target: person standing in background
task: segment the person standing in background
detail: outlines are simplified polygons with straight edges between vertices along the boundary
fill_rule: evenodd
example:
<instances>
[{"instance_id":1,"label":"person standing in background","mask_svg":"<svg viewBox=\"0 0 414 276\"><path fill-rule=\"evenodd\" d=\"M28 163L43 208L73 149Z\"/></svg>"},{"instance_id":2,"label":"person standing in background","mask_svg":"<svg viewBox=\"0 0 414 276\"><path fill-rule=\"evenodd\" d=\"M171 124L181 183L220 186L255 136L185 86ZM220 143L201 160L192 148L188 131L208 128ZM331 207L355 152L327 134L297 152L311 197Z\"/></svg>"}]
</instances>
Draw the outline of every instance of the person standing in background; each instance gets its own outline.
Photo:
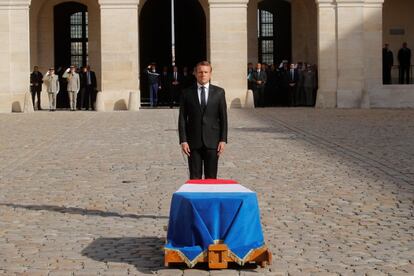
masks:
<instances>
[{"instance_id":1,"label":"person standing in background","mask_svg":"<svg viewBox=\"0 0 414 276\"><path fill-rule=\"evenodd\" d=\"M170 93L170 108L174 107L179 100L181 92L181 83L182 79L181 75L178 71L178 67L177 66L173 66L173 70L171 74L170 81L170 88L171 86Z\"/></svg>"},{"instance_id":2,"label":"person standing in background","mask_svg":"<svg viewBox=\"0 0 414 276\"><path fill-rule=\"evenodd\" d=\"M34 69L30 76L30 87L32 98L33 108L35 108L35 98L37 95L37 110L41 110L41 95L43 80L43 75L39 72L38 67L39 66L34 66Z\"/></svg>"},{"instance_id":3,"label":"person standing in background","mask_svg":"<svg viewBox=\"0 0 414 276\"><path fill-rule=\"evenodd\" d=\"M255 107L264 107L265 95L265 87L267 79L267 77L266 73L262 68L262 64L257 62L256 69L253 73L253 78L252 76L254 87L253 85L254 91L253 89Z\"/></svg>"},{"instance_id":4,"label":"person standing in background","mask_svg":"<svg viewBox=\"0 0 414 276\"><path fill-rule=\"evenodd\" d=\"M149 87L150 99L150 106L153 107L157 106L158 100L158 91L160 87L160 82L159 78L160 76L161 75L156 72L156 66L153 62L153 64L149 65L147 69L148 83Z\"/></svg>"},{"instance_id":5,"label":"person standing in background","mask_svg":"<svg viewBox=\"0 0 414 276\"><path fill-rule=\"evenodd\" d=\"M70 111L76 111L77 93L79 92L80 88L80 79L79 75L76 71L76 67L72 65L72 66L65 71L62 77L67 79L67 89L69 97Z\"/></svg>"},{"instance_id":6,"label":"person standing in background","mask_svg":"<svg viewBox=\"0 0 414 276\"><path fill-rule=\"evenodd\" d=\"M289 99L289 106L296 106L297 102L296 96L297 86L299 78L297 70L295 67L295 64L292 63L288 72L289 82L289 91L288 95Z\"/></svg>"},{"instance_id":7,"label":"person standing in background","mask_svg":"<svg viewBox=\"0 0 414 276\"><path fill-rule=\"evenodd\" d=\"M401 49L400 49L398 53L399 69L399 83L402 84L409 84L410 82L411 53L411 49L408 48L406 42L404 42Z\"/></svg>"},{"instance_id":8,"label":"person standing in background","mask_svg":"<svg viewBox=\"0 0 414 276\"><path fill-rule=\"evenodd\" d=\"M56 111L56 99L60 89L59 79L58 75L55 74L55 72L54 68L50 68L46 74L45 75L43 79L47 87L47 91L49 100L49 111Z\"/></svg>"},{"instance_id":9,"label":"person standing in background","mask_svg":"<svg viewBox=\"0 0 414 276\"><path fill-rule=\"evenodd\" d=\"M95 110L95 106L97 91L97 84L96 75L94 71L91 71L90 65L87 65L83 75L85 86L85 106L86 110Z\"/></svg>"}]
</instances>

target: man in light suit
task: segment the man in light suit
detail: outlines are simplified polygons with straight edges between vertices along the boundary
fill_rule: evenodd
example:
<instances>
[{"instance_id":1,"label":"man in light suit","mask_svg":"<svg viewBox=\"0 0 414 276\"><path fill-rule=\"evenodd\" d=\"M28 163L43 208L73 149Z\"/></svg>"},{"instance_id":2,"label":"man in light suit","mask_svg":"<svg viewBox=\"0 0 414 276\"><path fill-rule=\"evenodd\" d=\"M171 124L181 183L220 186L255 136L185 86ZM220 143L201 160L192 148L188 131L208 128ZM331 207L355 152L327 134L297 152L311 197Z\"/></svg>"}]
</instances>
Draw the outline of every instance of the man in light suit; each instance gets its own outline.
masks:
<instances>
[{"instance_id":1,"label":"man in light suit","mask_svg":"<svg viewBox=\"0 0 414 276\"><path fill-rule=\"evenodd\" d=\"M67 89L69 97L70 108L71 112L76 110L76 106L77 94L79 92L80 88L80 78L78 73L76 73L76 67L74 66L70 66L64 73L62 77L67 79Z\"/></svg>"},{"instance_id":2,"label":"man in light suit","mask_svg":"<svg viewBox=\"0 0 414 276\"><path fill-rule=\"evenodd\" d=\"M43 79L47 87L47 91L49 99L49 111L56 111L56 97L59 92L60 88L59 79L58 75L55 74L55 72L54 68L50 68L45 75Z\"/></svg>"},{"instance_id":3,"label":"man in light suit","mask_svg":"<svg viewBox=\"0 0 414 276\"><path fill-rule=\"evenodd\" d=\"M190 175L190 179L201 179L204 166L204 177L207 179L216 179L219 156L223 153L227 140L227 109L225 97L225 91L221 88L210 84L212 69L211 65L206 60L197 64L196 69L196 74L197 84L183 91L180 104L179 119L178 125L179 133L179 139L182 150L188 157Z\"/></svg>"}]
</instances>

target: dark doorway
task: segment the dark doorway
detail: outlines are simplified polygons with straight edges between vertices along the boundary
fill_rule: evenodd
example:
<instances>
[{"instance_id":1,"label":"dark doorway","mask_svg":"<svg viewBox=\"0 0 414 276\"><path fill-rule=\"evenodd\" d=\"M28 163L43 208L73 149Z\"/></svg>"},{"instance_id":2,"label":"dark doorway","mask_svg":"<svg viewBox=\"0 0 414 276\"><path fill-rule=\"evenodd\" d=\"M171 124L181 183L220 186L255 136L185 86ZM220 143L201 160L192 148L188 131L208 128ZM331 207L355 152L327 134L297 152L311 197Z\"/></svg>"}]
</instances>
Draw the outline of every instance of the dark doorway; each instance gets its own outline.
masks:
<instances>
[{"instance_id":1,"label":"dark doorway","mask_svg":"<svg viewBox=\"0 0 414 276\"><path fill-rule=\"evenodd\" d=\"M291 14L291 5L289 2L282 0L264 0L258 4L258 21L259 25L258 27L259 35L258 39L259 57L259 62L271 64L279 64L283 60L291 60L292 53Z\"/></svg>"},{"instance_id":2,"label":"dark doorway","mask_svg":"<svg viewBox=\"0 0 414 276\"><path fill-rule=\"evenodd\" d=\"M148 0L143 7L139 17L140 37L140 70L141 74L140 79L141 101L144 105L149 102L149 93L146 78L146 69L149 63L156 63L159 72L163 66L168 66L170 71L172 66L171 39L171 2L166 0ZM206 42L206 18L203 9L198 0L175 0L175 16L176 58L176 64L181 72L183 67L193 68L198 61L205 60L207 55Z\"/></svg>"},{"instance_id":3,"label":"dark doorway","mask_svg":"<svg viewBox=\"0 0 414 276\"><path fill-rule=\"evenodd\" d=\"M66 89L66 81L62 77L64 70L71 65L76 65L79 69L88 64L88 19L87 6L74 2L65 2L54 7L54 47L55 69L60 79L60 91L57 97L57 107L61 108L65 108L69 107L68 96Z\"/></svg>"}]
</instances>

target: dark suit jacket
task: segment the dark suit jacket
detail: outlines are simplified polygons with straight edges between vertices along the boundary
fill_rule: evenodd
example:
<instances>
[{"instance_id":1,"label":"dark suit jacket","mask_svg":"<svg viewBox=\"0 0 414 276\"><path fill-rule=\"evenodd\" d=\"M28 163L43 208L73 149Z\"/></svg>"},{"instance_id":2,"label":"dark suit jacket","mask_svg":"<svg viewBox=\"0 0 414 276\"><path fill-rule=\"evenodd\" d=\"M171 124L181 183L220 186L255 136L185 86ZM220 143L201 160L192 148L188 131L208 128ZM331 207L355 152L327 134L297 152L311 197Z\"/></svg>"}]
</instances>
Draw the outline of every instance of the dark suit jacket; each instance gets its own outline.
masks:
<instances>
[{"instance_id":1,"label":"dark suit jacket","mask_svg":"<svg viewBox=\"0 0 414 276\"><path fill-rule=\"evenodd\" d=\"M411 50L408 48L401 48L398 53L398 58L400 66L410 66L411 64Z\"/></svg>"},{"instance_id":2,"label":"dark suit jacket","mask_svg":"<svg viewBox=\"0 0 414 276\"><path fill-rule=\"evenodd\" d=\"M393 54L391 50L384 48L383 49L382 55L383 61L383 69L391 69L391 68L394 64Z\"/></svg>"},{"instance_id":3,"label":"dark suit jacket","mask_svg":"<svg viewBox=\"0 0 414 276\"><path fill-rule=\"evenodd\" d=\"M180 143L187 142L191 149L204 147L215 150L220 142L227 142L227 109L225 97L225 91L221 88L210 84L207 105L204 111L202 109L198 97L197 88L196 84L190 88L183 91L180 104L179 120L178 125Z\"/></svg>"},{"instance_id":4,"label":"dark suit jacket","mask_svg":"<svg viewBox=\"0 0 414 276\"><path fill-rule=\"evenodd\" d=\"M43 76L42 73L39 72L38 71L36 75L33 71L30 75L30 78L31 88L33 92L36 91L41 91L42 89L43 80Z\"/></svg>"},{"instance_id":5,"label":"dark suit jacket","mask_svg":"<svg viewBox=\"0 0 414 276\"><path fill-rule=\"evenodd\" d=\"M253 73L252 77L254 86L259 87L265 86L265 84L267 80L267 75L265 71L263 70L261 70L259 74L256 69ZM256 81L262 81L262 84L257 84Z\"/></svg>"},{"instance_id":6,"label":"dark suit jacket","mask_svg":"<svg viewBox=\"0 0 414 276\"><path fill-rule=\"evenodd\" d=\"M87 74L86 72L82 72L80 75L81 88L82 87L87 87ZM91 85L95 90L97 87L97 82L95 72L91 71L90 70Z\"/></svg>"}]
</instances>

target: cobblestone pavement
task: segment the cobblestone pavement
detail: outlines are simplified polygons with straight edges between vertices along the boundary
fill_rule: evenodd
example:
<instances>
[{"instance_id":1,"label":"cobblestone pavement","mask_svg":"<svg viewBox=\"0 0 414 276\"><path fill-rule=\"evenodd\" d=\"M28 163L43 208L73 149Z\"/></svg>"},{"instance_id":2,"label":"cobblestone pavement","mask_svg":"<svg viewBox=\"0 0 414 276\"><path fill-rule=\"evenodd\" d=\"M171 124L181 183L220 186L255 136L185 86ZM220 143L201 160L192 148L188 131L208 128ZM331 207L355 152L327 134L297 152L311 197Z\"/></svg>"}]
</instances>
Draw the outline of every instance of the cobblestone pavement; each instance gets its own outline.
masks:
<instances>
[{"instance_id":1,"label":"cobblestone pavement","mask_svg":"<svg viewBox=\"0 0 414 276\"><path fill-rule=\"evenodd\" d=\"M340 110L282 109L230 110L229 146L220 162L219 177L232 178L258 192L265 238L273 254L274 263L268 268L231 269L224 271L210 271L203 269L165 269L162 262L164 241L171 195L187 178L186 162L179 150L176 128L177 110L142 110L136 113L121 112L105 113L79 112L39 112L32 114L0 114L0 275L135 275L148 274L171 275L414 275L414 110Z\"/></svg>"}]
</instances>

